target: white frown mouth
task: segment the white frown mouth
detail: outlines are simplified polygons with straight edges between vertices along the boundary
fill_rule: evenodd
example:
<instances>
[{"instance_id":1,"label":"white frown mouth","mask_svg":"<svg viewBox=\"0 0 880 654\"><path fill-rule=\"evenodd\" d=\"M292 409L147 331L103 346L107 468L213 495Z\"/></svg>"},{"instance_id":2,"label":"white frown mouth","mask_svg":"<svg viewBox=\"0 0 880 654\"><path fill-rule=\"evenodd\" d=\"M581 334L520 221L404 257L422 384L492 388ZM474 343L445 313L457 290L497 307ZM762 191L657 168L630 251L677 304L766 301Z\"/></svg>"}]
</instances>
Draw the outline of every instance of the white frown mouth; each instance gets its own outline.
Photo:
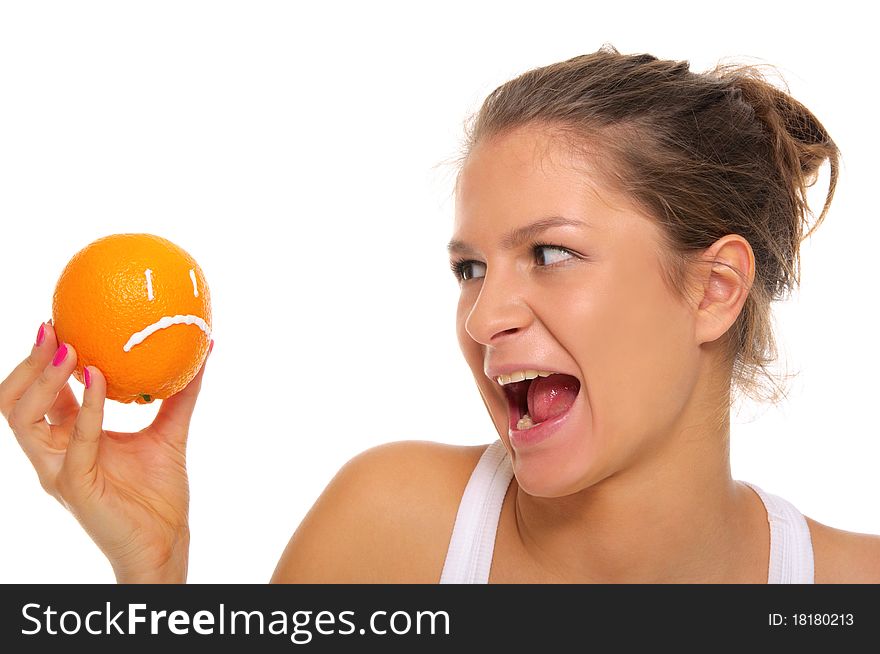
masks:
<instances>
[{"instance_id":1,"label":"white frown mouth","mask_svg":"<svg viewBox=\"0 0 880 654\"><path fill-rule=\"evenodd\" d=\"M133 334L123 347L124 352L128 352L136 345L140 344L149 336L159 330L178 324L196 325L210 338L211 330L204 319L200 317L192 315L177 315L173 316L165 316L143 329Z\"/></svg>"}]
</instances>

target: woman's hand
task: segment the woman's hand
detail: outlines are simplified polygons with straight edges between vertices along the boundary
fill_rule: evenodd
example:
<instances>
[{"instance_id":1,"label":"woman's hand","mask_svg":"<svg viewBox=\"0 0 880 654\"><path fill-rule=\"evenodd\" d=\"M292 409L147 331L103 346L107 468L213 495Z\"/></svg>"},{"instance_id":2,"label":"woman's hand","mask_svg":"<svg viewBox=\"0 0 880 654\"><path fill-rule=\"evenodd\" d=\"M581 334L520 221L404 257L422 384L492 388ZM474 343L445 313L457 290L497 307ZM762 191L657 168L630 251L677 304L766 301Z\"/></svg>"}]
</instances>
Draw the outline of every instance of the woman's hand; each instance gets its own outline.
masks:
<instances>
[{"instance_id":1,"label":"woman's hand","mask_svg":"<svg viewBox=\"0 0 880 654\"><path fill-rule=\"evenodd\" d=\"M34 467L44 489L73 514L110 561L118 582L184 583L186 579L189 544L188 512L189 498L186 464L186 444L190 421L201 385L205 365L185 389L163 401L153 424L134 434L102 430L106 383L103 373L89 365L90 382L81 407L67 381L76 366L76 351L68 344L58 344L53 327L44 323L38 345L34 345L29 356L0 383L0 409Z\"/></svg>"}]
</instances>

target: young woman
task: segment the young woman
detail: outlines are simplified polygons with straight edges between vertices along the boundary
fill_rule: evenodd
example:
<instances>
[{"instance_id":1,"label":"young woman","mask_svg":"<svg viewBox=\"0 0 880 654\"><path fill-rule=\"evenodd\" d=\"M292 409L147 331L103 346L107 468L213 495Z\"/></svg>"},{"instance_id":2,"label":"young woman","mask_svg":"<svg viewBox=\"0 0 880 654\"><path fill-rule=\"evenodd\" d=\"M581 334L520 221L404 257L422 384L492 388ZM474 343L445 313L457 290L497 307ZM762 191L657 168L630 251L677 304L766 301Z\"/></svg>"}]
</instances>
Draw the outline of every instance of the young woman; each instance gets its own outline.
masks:
<instances>
[{"instance_id":1,"label":"young woman","mask_svg":"<svg viewBox=\"0 0 880 654\"><path fill-rule=\"evenodd\" d=\"M769 306L798 284L799 247L807 227L806 191L826 160L830 165L830 188L816 228L828 211L838 176L838 149L818 119L804 106L766 81L754 68L729 66L698 74L681 62L602 50L527 72L490 93L470 127L455 190L456 203L450 257L461 288L457 317L458 341L501 439L487 446L457 447L411 440L368 449L342 467L292 536L272 579L281 582L880 583L880 537L837 530L808 519L784 499L730 476L729 416L733 391L775 401L780 390L765 368L775 356ZM31 353L0 385L0 407L47 490L74 514L109 559L120 582L186 580L189 539L185 442L205 367L186 389L163 403L153 424L134 435L102 431L105 379L95 367L81 408L67 383L77 358L69 343L64 357L50 324L43 324Z\"/></svg>"}]
</instances>

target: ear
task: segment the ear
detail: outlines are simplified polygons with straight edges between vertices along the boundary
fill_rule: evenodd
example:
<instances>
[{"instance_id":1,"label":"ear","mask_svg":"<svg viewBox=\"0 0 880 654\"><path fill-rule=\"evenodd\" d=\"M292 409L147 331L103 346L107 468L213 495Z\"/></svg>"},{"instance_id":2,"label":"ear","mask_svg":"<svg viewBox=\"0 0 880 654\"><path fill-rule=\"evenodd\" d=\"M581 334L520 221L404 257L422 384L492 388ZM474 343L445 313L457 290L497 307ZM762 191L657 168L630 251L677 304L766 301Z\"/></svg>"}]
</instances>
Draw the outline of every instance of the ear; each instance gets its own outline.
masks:
<instances>
[{"instance_id":1,"label":"ear","mask_svg":"<svg viewBox=\"0 0 880 654\"><path fill-rule=\"evenodd\" d=\"M752 249L748 241L739 235L731 234L719 239L703 253L699 277L701 285L695 328L695 334L699 343L712 342L724 335L738 317L746 300L755 277L755 261Z\"/></svg>"}]
</instances>

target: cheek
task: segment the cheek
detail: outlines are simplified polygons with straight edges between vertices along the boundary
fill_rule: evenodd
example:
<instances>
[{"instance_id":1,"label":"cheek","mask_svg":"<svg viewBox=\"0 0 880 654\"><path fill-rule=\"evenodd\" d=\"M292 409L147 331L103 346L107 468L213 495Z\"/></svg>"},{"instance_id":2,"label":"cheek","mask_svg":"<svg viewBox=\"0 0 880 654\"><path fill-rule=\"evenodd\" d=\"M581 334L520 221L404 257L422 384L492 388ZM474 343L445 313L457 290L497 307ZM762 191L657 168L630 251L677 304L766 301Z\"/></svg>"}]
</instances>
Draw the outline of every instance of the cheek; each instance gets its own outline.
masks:
<instances>
[{"instance_id":1,"label":"cheek","mask_svg":"<svg viewBox=\"0 0 880 654\"><path fill-rule=\"evenodd\" d=\"M607 429L614 434L659 426L683 406L692 386L690 382L696 369L696 351L688 335L692 328L685 308L672 297L659 278L635 279L618 274L610 275L600 292L593 294L591 300L582 302L572 308L580 314L573 323L581 326L580 333L572 335L575 359L580 363L593 413L595 429L601 434Z\"/></svg>"}]
</instances>

